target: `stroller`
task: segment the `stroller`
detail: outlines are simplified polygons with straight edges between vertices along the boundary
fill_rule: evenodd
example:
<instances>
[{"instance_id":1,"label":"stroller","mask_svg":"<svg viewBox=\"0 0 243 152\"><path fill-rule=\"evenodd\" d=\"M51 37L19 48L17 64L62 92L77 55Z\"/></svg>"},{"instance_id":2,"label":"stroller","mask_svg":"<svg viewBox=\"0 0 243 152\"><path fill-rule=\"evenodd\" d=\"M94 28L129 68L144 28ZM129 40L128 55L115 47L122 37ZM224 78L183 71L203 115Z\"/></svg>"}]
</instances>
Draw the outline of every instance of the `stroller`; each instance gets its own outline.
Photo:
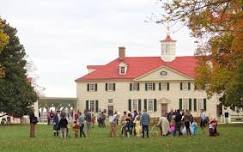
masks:
<instances>
[{"instance_id":1,"label":"stroller","mask_svg":"<svg viewBox=\"0 0 243 152\"><path fill-rule=\"evenodd\" d=\"M212 119L209 123L209 136L219 136L219 133L217 131L217 121L214 119Z\"/></svg>"}]
</instances>

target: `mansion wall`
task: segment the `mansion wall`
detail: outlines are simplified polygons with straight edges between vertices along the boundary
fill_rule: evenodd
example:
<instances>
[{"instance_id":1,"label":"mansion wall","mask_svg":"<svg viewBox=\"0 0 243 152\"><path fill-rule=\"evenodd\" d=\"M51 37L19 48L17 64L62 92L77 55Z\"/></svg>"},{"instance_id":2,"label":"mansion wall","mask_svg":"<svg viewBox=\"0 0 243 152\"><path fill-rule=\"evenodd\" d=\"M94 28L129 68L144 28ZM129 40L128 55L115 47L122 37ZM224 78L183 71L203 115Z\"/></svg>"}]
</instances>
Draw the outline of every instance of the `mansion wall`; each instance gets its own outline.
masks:
<instances>
[{"instance_id":1,"label":"mansion wall","mask_svg":"<svg viewBox=\"0 0 243 152\"><path fill-rule=\"evenodd\" d=\"M172 109L190 109L193 116L197 117L200 113L200 109L206 109L206 114L210 117L216 117L217 102L218 100L217 96L213 96L212 98L208 99L205 91L195 90L193 80L170 80L160 81L156 80L152 81L148 81L149 79L142 78L140 81L110 81L102 81L80 82L77 83L77 96L78 98L77 107L81 112L88 108L95 112L113 107L113 110L121 113L124 111L130 111L135 109L139 111L146 108L152 117L159 117L162 113L170 111ZM136 87L132 86L134 83L139 83L139 90L136 90Z\"/></svg>"}]
</instances>

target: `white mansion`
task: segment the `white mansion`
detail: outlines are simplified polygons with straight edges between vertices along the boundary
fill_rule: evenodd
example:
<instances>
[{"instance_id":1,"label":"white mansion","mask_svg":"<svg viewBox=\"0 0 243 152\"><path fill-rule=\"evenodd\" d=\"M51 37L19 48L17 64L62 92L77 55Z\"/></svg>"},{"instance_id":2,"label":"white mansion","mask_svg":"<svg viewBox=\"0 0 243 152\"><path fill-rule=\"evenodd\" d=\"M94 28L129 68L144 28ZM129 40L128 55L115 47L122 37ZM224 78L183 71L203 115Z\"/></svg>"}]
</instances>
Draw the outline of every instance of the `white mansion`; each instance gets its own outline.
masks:
<instances>
[{"instance_id":1,"label":"white mansion","mask_svg":"<svg viewBox=\"0 0 243 152\"><path fill-rule=\"evenodd\" d=\"M189 109L194 116L199 116L201 109L206 110L206 114L210 117L217 117L218 113L223 109L217 108L218 103L218 98L216 95L209 99L207 99L206 92L195 88L194 83L195 74L194 70L197 65L197 60L195 56L184 56L176 57L176 41L171 39L169 34L165 39L161 41L161 56L155 57L127 57L125 54L125 47L119 47L119 57L107 64L103 65L89 65L87 66L89 73L75 80L77 85L77 108L81 111L88 109L94 112L103 111L105 108L109 114L115 111L122 113L124 111L132 111L134 110L141 111L146 108L152 117L157 117L173 109Z\"/></svg>"}]
</instances>

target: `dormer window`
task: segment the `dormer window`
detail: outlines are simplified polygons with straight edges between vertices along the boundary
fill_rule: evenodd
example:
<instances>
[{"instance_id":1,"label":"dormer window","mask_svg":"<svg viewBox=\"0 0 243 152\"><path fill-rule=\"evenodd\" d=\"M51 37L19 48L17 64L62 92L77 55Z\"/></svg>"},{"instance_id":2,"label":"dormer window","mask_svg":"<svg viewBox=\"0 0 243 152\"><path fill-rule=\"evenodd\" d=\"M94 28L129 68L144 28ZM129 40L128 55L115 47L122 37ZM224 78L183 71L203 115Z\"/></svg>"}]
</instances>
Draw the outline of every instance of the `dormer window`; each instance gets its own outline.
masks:
<instances>
[{"instance_id":1,"label":"dormer window","mask_svg":"<svg viewBox=\"0 0 243 152\"><path fill-rule=\"evenodd\" d=\"M125 74L126 73L125 69L126 71L126 67L120 67L120 74Z\"/></svg>"},{"instance_id":2,"label":"dormer window","mask_svg":"<svg viewBox=\"0 0 243 152\"><path fill-rule=\"evenodd\" d=\"M125 75L127 71L127 65L123 62L122 61L119 65L119 74L121 75Z\"/></svg>"}]
</instances>

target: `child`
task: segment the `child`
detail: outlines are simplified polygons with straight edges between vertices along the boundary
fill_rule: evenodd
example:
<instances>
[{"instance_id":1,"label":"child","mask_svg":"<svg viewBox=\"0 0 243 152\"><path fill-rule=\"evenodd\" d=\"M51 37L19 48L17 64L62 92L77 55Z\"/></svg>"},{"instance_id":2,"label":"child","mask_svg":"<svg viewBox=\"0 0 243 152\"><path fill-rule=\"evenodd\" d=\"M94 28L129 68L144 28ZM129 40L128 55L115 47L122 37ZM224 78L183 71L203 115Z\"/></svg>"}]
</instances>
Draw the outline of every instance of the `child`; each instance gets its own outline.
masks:
<instances>
[{"instance_id":1,"label":"child","mask_svg":"<svg viewBox=\"0 0 243 152\"><path fill-rule=\"evenodd\" d=\"M169 131L172 135L173 134L174 137L176 135L176 131L175 120L172 119L169 126Z\"/></svg>"},{"instance_id":2,"label":"child","mask_svg":"<svg viewBox=\"0 0 243 152\"><path fill-rule=\"evenodd\" d=\"M195 135L197 130L197 123L194 121L192 121L191 126L191 131L192 135Z\"/></svg>"},{"instance_id":3,"label":"child","mask_svg":"<svg viewBox=\"0 0 243 152\"><path fill-rule=\"evenodd\" d=\"M77 121L74 121L73 124L72 128L73 128L75 138L79 138L78 137L79 128L80 128L78 124L77 125Z\"/></svg>"},{"instance_id":4,"label":"child","mask_svg":"<svg viewBox=\"0 0 243 152\"><path fill-rule=\"evenodd\" d=\"M93 113L92 116L92 127L93 129L95 124L96 118L94 114Z\"/></svg>"}]
</instances>

